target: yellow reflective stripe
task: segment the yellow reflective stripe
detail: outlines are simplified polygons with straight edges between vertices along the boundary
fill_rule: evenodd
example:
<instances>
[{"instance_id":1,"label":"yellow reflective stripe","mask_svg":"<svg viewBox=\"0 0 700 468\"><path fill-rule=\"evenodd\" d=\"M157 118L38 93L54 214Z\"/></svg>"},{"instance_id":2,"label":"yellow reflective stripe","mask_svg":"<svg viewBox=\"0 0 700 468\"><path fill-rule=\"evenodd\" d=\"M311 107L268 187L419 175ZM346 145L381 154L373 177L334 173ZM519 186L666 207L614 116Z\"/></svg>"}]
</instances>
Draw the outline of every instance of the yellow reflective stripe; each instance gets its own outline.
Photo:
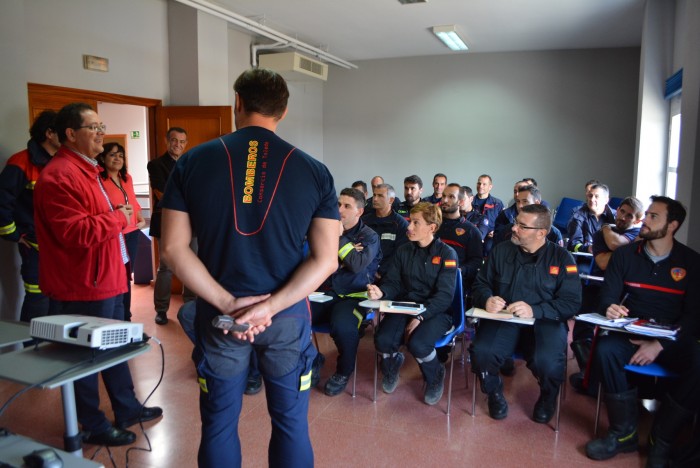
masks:
<instances>
[{"instance_id":1,"label":"yellow reflective stripe","mask_svg":"<svg viewBox=\"0 0 700 468\"><path fill-rule=\"evenodd\" d=\"M9 224L5 226L0 227L0 235L7 235L12 233L16 231L16 225L14 221Z\"/></svg>"},{"instance_id":2,"label":"yellow reflective stripe","mask_svg":"<svg viewBox=\"0 0 700 468\"><path fill-rule=\"evenodd\" d=\"M23 240L33 248L38 251L39 251L39 247L37 243L32 243L34 242L28 241L25 237L25 240Z\"/></svg>"},{"instance_id":3,"label":"yellow reflective stripe","mask_svg":"<svg viewBox=\"0 0 700 468\"><path fill-rule=\"evenodd\" d=\"M311 370L306 374L301 376L300 379L300 388L299 386L300 391L305 391L310 389L311 383L311 378L313 370Z\"/></svg>"},{"instance_id":4,"label":"yellow reflective stripe","mask_svg":"<svg viewBox=\"0 0 700 468\"><path fill-rule=\"evenodd\" d=\"M41 294L41 289L40 291L39 285L33 284L31 284L24 282L24 288L27 293L32 293Z\"/></svg>"},{"instance_id":5,"label":"yellow reflective stripe","mask_svg":"<svg viewBox=\"0 0 700 468\"><path fill-rule=\"evenodd\" d=\"M25 188L30 190L34 190L36 182L37 181L29 181L25 187Z\"/></svg>"},{"instance_id":6,"label":"yellow reflective stripe","mask_svg":"<svg viewBox=\"0 0 700 468\"><path fill-rule=\"evenodd\" d=\"M637 431L636 429L626 436L622 437L620 437L617 439L618 441L623 443L628 441L632 439L635 435L636 436Z\"/></svg>"},{"instance_id":7,"label":"yellow reflective stripe","mask_svg":"<svg viewBox=\"0 0 700 468\"><path fill-rule=\"evenodd\" d=\"M353 315L358 319L358 323L357 328L359 329L362 323L364 317L362 315L357 309L353 309Z\"/></svg>"},{"instance_id":8,"label":"yellow reflective stripe","mask_svg":"<svg viewBox=\"0 0 700 468\"><path fill-rule=\"evenodd\" d=\"M351 298L359 298L366 299L368 298L367 293L367 291L361 291L363 292L358 292L342 295L338 295L339 297L344 298L348 297Z\"/></svg>"},{"instance_id":9,"label":"yellow reflective stripe","mask_svg":"<svg viewBox=\"0 0 700 468\"><path fill-rule=\"evenodd\" d=\"M207 393L208 393L208 389L206 379L202 377L199 377L198 380L199 385L202 392Z\"/></svg>"},{"instance_id":10,"label":"yellow reflective stripe","mask_svg":"<svg viewBox=\"0 0 700 468\"><path fill-rule=\"evenodd\" d=\"M577 244L574 249L574 252L578 253L580 249L583 245L584 244Z\"/></svg>"},{"instance_id":11,"label":"yellow reflective stripe","mask_svg":"<svg viewBox=\"0 0 700 468\"><path fill-rule=\"evenodd\" d=\"M353 250L354 246L352 243L348 243L346 244L340 248L338 254L341 261L349 254L349 252Z\"/></svg>"}]
</instances>

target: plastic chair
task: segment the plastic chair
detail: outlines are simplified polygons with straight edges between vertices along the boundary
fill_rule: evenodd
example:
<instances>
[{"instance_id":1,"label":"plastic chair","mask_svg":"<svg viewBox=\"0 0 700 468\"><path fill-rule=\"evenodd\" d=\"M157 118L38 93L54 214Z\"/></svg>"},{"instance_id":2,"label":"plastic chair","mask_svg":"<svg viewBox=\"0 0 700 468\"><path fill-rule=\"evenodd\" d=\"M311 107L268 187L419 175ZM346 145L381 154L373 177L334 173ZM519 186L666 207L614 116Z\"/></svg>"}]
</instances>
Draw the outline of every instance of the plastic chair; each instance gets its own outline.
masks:
<instances>
[{"instance_id":1,"label":"plastic chair","mask_svg":"<svg viewBox=\"0 0 700 468\"><path fill-rule=\"evenodd\" d=\"M567 231L567 225L575 209L583 205L583 201L565 197L561 201L556 211L552 224L562 231L564 235Z\"/></svg>"},{"instance_id":2,"label":"plastic chair","mask_svg":"<svg viewBox=\"0 0 700 468\"><path fill-rule=\"evenodd\" d=\"M611 208L616 210L619 206L623 200L623 198L617 197L611 197L609 200L608 205Z\"/></svg>"},{"instance_id":3,"label":"plastic chair","mask_svg":"<svg viewBox=\"0 0 700 468\"><path fill-rule=\"evenodd\" d=\"M449 346L451 349L450 355L451 355L449 380L448 387L448 401L446 415L450 416L452 386L454 362L454 350L456 343L457 337L465 331L465 319L464 298L462 282L461 271L457 269L455 288L452 303L450 307L452 312L453 324L452 328L441 338L435 343L435 348ZM380 353L375 353L374 384L374 396L373 401L377 401L378 368L380 363Z\"/></svg>"},{"instance_id":4,"label":"plastic chair","mask_svg":"<svg viewBox=\"0 0 700 468\"><path fill-rule=\"evenodd\" d=\"M330 334L330 324L324 323L325 324L314 325L313 324L311 328L315 346L318 351L319 349L318 340L316 334L319 333ZM356 396L356 385L357 363L357 354L355 357L355 364L353 374L352 392L351 394L353 398ZM374 324L375 313L374 310L369 310L367 314L363 323L368 322Z\"/></svg>"},{"instance_id":5,"label":"plastic chair","mask_svg":"<svg viewBox=\"0 0 700 468\"><path fill-rule=\"evenodd\" d=\"M653 363L646 365L633 365L629 364L624 366L624 369L629 372L652 377L656 380L660 378L677 378L678 374L665 368L659 364L655 363ZM594 435L598 435L598 430L602 392L602 381L598 386L594 431Z\"/></svg>"},{"instance_id":6,"label":"plastic chair","mask_svg":"<svg viewBox=\"0 0 700 468\"><path fill-rule=\"evenodd\" d=\"M555 421L554 432L558 434L560 424L561 402L565 395L566 382L568 374L568 359L565 360L564 380L560 386L557 398L555 413ZM472 407L471 416L475 417L476 401L476 390L478 385L476 372L471 371L473 375L472 396ZM512 355L513 359L525 359L521 354L516 352Z\"/></svg>"}]
</instances>

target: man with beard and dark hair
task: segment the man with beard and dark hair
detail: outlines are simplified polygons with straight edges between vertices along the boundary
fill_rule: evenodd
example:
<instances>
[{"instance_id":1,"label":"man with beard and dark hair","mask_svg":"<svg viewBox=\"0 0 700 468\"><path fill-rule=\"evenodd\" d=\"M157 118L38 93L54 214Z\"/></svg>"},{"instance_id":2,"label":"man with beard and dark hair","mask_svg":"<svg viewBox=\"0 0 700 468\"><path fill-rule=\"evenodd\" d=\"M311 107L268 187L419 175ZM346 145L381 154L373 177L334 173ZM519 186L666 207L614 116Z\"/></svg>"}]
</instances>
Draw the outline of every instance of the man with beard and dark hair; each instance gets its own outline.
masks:
<instances>
[{"instance_id":1,"label":"man with beard and dark hair","mask_svg":"<svg viewBox=\"0 0 700 468\"><path fill-rule=\"evenodd\" d=\"M660 325L681 326L676 340L662 340L614 332L598 337L592 357L592 379L602 383L609 422L608 435L587 443L585 452L590 459L601 460L611 458L621 452L632 452L638 450L637 424L638 420L637 389L628 382L624 368L625 364L642 365L657 363L681 375L668 393L655 419L650 436L650 448L647 466L667 466L671 446L685 423L689 421L700 407L696 392L700 371L697 340L699 334L697 312L700 307L700 254L673 238L685 219L686 211L678 201L662 196L652 196L639 233L640 241L618 248L612 255L606 270L599 308L610 320L631 316L654 321Z\"/></svg>"},{"instance_id":2,"label":"man with beard and dark hair","mask_svg":"<svg viewBox=\"0 0 700 468\"><path fill-rule=\"evenodd\" d=\"M465 291L469 290L483 262L483 254L481 234L475 226L460 215L459 207L461 199L464 195L459 184L452 183L443 189L440 206L443 216L443 222L436 236L455 250L458 258L458 266L462 272L463 286Z\"/></svg>"},{"instance_id":3,"label":"man with beard and dark hair","mask_svg":"<svg viewBox=\"0 0 700 468\"><path fill-rule=\"evenodd\" d=\"M404 195L405 201L401 203L398 210L396 210L398 214L408 221L410 220L410 212L412 208L420 202L423 188L423 183L421 178L416 175L406 176L404 180Z\"/></svg>"}]
</instances>

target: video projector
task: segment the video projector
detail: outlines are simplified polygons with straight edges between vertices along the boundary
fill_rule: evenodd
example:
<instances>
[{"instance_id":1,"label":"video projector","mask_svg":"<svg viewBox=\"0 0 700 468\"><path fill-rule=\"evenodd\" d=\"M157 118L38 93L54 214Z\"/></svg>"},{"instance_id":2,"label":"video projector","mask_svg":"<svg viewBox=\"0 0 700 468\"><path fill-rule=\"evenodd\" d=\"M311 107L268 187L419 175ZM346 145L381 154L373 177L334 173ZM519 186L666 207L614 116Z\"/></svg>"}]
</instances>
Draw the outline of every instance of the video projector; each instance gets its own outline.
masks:
<instances>
[{"instance_id":1,"label":"video projector","mask_svg":"<svg viewBox=\"0 0 700 468\"><path fill-rule=\"evenodd\" d=\"M143 340L143 324L89 316L77 315L55 315L35 318L30 321L30 335L35 338L57 342L66 343L92 348L107 349L118 347L134 342L139 342Z\"/></svg>"}]
</instances>

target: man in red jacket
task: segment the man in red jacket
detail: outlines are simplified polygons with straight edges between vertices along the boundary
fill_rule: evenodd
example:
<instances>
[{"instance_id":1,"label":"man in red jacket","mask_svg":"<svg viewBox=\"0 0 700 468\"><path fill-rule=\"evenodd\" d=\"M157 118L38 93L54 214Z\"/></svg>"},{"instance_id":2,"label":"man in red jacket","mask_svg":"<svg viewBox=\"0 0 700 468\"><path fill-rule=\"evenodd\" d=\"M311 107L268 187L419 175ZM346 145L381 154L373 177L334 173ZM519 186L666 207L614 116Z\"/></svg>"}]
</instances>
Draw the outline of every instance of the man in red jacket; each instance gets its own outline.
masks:
<instances>
[{"instance_id":1,"label":"man in red jacket","mask_svg":"<svg viewBox=\"0 0 700 468\"><path fill-rule=\"evenodd\" d=\"M128 261L122 230L128 223L132 209L129 205L112 206L102 185L96 158L103 150L102 144L106 128L100 121L97 113L87 104L73 103L62 108L57 115L55 124L57 134L62 145L51 162L40 174L35 191L35 219L37 239L42 248L39 270L40 289L50 298L49 314L75 314L122 320L124 313L122 296L127 290L124 266ZM94 374L74 382L78 418L83 427L84 439L87 443L111 446L126 445L134 442L136 435L125 429L139 422L154 419L163 415L159 407L146 408L136 399L128 364L122 363L101 372L115 415L115 425L108 421L99 407L98 376Z\"/></svg>"}]
</instances>

